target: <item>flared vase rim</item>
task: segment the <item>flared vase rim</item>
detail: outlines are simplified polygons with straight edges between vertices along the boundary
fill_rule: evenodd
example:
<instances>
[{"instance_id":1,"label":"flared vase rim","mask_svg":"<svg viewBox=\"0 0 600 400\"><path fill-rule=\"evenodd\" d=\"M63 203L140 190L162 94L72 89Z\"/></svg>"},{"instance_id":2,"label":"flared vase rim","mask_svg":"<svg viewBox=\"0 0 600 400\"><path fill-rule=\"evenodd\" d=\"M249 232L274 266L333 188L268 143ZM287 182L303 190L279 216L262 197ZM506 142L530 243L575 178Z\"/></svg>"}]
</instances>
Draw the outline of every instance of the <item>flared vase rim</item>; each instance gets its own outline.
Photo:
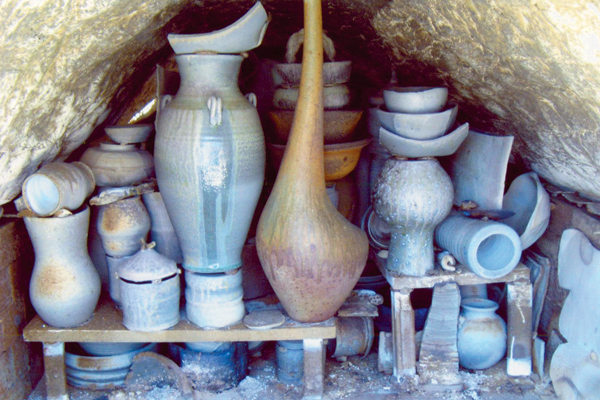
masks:
<instances>
[{"instance_id":1,"label":"flared vase rim","mask_svg":"<svg viewBox=\"0 0 600 400\"><path fill-rule=\"evenodd\" d=\"M495 312L499 308L499 304L493 301L488 299L476 298L468 298L461 301L461 308L468 311L483 313Z\"/></svg>"}]
</instances>

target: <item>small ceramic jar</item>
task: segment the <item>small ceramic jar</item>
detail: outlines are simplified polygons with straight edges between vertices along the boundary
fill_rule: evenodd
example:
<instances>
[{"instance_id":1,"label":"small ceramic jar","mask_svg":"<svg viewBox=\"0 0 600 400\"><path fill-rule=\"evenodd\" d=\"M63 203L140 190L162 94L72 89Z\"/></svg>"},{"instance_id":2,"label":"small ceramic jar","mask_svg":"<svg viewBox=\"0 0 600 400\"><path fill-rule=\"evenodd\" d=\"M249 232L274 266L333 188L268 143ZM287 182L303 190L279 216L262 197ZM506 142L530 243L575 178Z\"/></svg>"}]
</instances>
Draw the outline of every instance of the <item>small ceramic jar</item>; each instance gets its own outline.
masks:
<instances>
[{"instance_id":1,"label":"small ceramic jar","mask_svg":"<svg viewBox=\"0 0 600 400\"><path fill-rule=\"evenodd\" d=\"M97 186L123 186L136 184L154 176L154 163L152 155L147 151L138 149L134 144L127 144L123 145L108 143L101 143L99 147L93 147L86 150L81 157L80 161L90 167L94 175Z\"/></svg>"},{"instance_id":2,"label":"small ceramic jar","mask_svg":"<svg viewBox=\"0 0 600 400\"><path fill-rule=\"evenodd\" d=\"M129 330L149 332L167 329L175 325L179 322L180 281L179 276L179 271L175 262L153 250L154 244L142 245L141 250L118 267L119 285L119 292L123 314L123 325Z\"/></svg>"},{"instance_id":3,"label":"small ceramic jar","mask_svg":"<svg viewBox=\"0 0 600 400\"><path fill-rule=\"evenodd\" d=\"M495 313L499 305L492 300L477 298L467 298L462 301L457 339L459 362L462 367L469 369L486 369L492 367L506 355L506 325L503 319Z\"/></svg>"}]
</instances>

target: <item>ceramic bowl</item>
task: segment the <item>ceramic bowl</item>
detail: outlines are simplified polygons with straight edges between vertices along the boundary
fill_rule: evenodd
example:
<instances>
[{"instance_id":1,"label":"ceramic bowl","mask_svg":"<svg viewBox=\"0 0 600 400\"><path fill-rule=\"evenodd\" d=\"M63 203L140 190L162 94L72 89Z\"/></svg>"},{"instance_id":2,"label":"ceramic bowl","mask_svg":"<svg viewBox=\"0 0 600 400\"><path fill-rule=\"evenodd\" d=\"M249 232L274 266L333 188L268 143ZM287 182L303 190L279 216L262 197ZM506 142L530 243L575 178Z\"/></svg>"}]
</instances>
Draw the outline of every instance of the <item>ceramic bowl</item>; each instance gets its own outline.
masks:
<instances>
[{"instance_id":1,"label":"ceramic bowl","mask_svg":"<svg viewBox=\"0 0 600 400\"><path fill-rule=\"evenodd\" d=\"M323 62L323 82L324 86L331 86L346 83L350 80L352 65L352 61L341 61L337 62ZM272 71L273 82L277 86L298 87L300 82L302 63L280 63L274 65Z\"/></svg>"},{"instance_id":2,"label":"ceramic bowl","mask_svg":"<svg viewBox=\"0 0 600 400\"><path fill-rule=\"evenodd\" d=\"M323 87L323 101L325 109L340 109L348 105L351 99L351 93L349 87L343 83L339 85ZM299 88L279 88L274 91L273 98L273 104L276 109L294 110L298 100L299 92Z\"/></svg>"},{"instance_id":3,"label":"ceramic bowl","mask_svg":"<svg viewBox=\"0 0 600 400\"><path fill-rule=\"evenodd\" d=\"M130 370L134 357L138 354L145 351L155 352L157 348L157 343L151 343L135 350L123 354L108 356L90 356L73 353L67 350L65 354L65 361L67 381L73 387L85 388L104 389L118 387L124 384L125 379Z\"/></svg>"},{"instance_id":4,"label":"ceramic bowl","mask_svg":"<svg viewBox=\"0 0 600 400\"><path fill-rule=\"evenodd\" d=\"M120 343L98 342L80 342L79 344L81 348L89 354L93 356L109 356L118 355L130 352L145 347L149 343L139 343L131 342L133 343L126 342Z\"/></svg>"},{"instance_id":5,"label":"ceramic bowl","mask_svg":"<svg viewBox=\"0 0 600 400\"><path fill-rule=\"evenodd\" d=\"M364 147L368 145L371 139L365 139L347 143L324 145L324 158L325 180L330 181L342 179L351 173L358 163L361 151ZM279 168L285 151L285 145L267 143L267 146L269 155L276 168Z\"/></svg>"},{"instance_id":6,"label":"ceramic bowl","mask_svg":"<svg viewBox=\"0 0 600 400\"><path fill-rule=\"evenodd\" d=\"M394 112L413 113L428 113L437 112L443 109L446 103L448 94L448 89L444 87L429 87L420 86L416 87L398 87L385 90L383 92L385 104L388 109Z\"/></svg>"},{"instance_id":7,"label":"ceramic bowl","mask_svg":"<svg viewBox=\"0 0 600 400\"><path fill-rule=\"evenodd\" d=\"M363 110L324 110L324 136L325 144L329 144L346 142L351 140L356 127L362 116ZM294 114L294 110L273 110L268 112L268 115L273 124L276 141L281 144L287 143L288 138L292 123Z\"/></svg>"},{"instance_id":8,"label":"ceramic bowl","mask_svg":"<svg viewBox=\"0 0 600 400\"><path fill-rule=\"evenodd\" d=\"M132 144L145 142L148 138L154 127L152 124L130 124L132 125L107 126L105 129L106 134L110 139L119 144Z\"/></svg>"},{"instance_id":9,"label":"ceramic bowl","mask_svg":"<svg viewBox=\"0 0 600 400\"><path fill-rule=\"evenodd\" d=\"M382 109L377 110L378 117L381 124L385 129L406 138L417 140L429 140L441 137L450 129L456 120L458 109L458 105L452 105L440 112L417 114L394 112L389 112Z\"/></svg>"},{"instance_id":10,"label":"ceramic bowl","mask_svg":"<svg viewBox=\"0 0 600 400\"><path fill-rule=\"evenodd\" d=\"M528 248L542 236L549 224L551 212L551 205L550 198L539 179L538 175L534 172L530 172L519 176L513 181L503 199L503 209L514 212L514 216L502 221L513 228L520 235L522 246L522 250Z\"/></svg>"},{"instance_id":11,"label":"ceramic bowl","mask_svg":"<svg viewBox=\"0 0 600 400\"><path fill-rule=\"evenodd\" d=\"M436 139L430 140L415 140L402 137L391 132L382 127L380 130L379 141L393 156L412 158L447 156L453 154L467 137L469 130L469 124L465 123L450 133Z\"/></svg>"},{"instance_id":12,"label":"ceramic bowl","mask_svg":"<svg viewBox=\"0 0 600 400\"><path fill-rule=\"evenodd\" d=\"M261 44L269 22L269 18L264 8L260 2L256 2L254 6L243 16L232 24L222 29L207 33L201 34L168 34L168 41L176 54L190 54L202 52L214 52L222 54L239 54L253 49L257 47Z\"/></svg>"}]
</instances>

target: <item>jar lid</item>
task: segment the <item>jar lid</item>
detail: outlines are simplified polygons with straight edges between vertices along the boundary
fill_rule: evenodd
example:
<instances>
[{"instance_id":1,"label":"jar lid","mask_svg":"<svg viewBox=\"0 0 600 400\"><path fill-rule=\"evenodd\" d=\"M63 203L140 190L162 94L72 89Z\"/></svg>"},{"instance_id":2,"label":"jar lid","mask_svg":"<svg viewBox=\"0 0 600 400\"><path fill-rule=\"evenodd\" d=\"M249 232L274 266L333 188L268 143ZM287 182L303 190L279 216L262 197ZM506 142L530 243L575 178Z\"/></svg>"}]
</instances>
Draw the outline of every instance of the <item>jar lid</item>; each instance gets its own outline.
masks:
<instances>
[{"instance_id":1,"label":"jar lid","mask_svg":"<svg viewBox=\"0 0 600 400\"><path fill-rule=\"evenodd\" d=\"M174 261L160 254L152 248L156 245L152 242L148 244L143 244L141 250L122 263L119 267L117 272L120 279L137 283L149 283L159 281L171 277L179 272L177 265Z\"/></svg>"}]
</instances>

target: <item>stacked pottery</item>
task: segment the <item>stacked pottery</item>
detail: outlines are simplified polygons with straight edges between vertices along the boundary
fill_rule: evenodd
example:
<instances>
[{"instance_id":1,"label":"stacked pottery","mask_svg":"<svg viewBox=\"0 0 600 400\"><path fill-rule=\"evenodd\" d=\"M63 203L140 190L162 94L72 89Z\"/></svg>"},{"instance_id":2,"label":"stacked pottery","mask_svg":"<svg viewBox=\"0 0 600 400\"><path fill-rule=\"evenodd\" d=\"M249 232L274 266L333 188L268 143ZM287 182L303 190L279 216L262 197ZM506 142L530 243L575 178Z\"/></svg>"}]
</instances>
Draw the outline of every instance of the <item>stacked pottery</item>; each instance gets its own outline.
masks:
<instances>
[{"instance_id":1,"label":"stacked pottery","mask_svg":"<svg viewBox=\"0 0 600 400\"><path fill-rule=\"evenodd\" d=\"M186 282L186 316L189 321L201 327L220 328L240 321L244 315L240 269L242 262L241 256L257 203L263 187L265 162L264 136L256 107L256 97L253 93L244 97L238 86L238 78L244 53L260 45L269 21L267 13L258 1L242 18L224 29L204 34L168 34L168 40L175 52L181 80L179 89L175 97L167 96L161 99L161 111L156 121L155 161L158 185L181 249ZM197 309L196 305L211 305Z\"/></svg>"},{"instance_id":2,"label":"stacked pottery","mask_svg":"<svg viewBox=\"0 0 600 400\"><path fill-rule=\"evenodd\" d=\"M133 187L154 176L154 163L152 155L144 149L144 144L153 130L153 126L148 124L136 124L138 125L107 126L104 132L116 143L101 143L99 147L92 147L85 151L80 160L91 169L100 187L100 195L110 193L114 199L97 207L93 215L92 237L100 237L108 271L108 285L111 298L120 305L119 287L116 272L121 264L140 249L141 240L146 240L151 227L151 220L147 210L140 196L132 195L135 191Z\"/></svg>"},{"instance_id":3,"label":"stacked pottery","mask_svg":"<svg viewBox=\"0 0 600 400\"><path fill-rule=\"evenodd\" d=\"M440 87L399 87L383 91L385 106L377 111L381 126L379 135L380 143L394 156L387 161L375 184L373 195L373 207L379 218L389 225L390 233L389 251L386 266L392 273L413 276L424 276L434 269L433 233L435 228L449 213L452 207L454 190L450 178L434 157L450 155L455 152L468 133L468 124L463 125L448 134L456 119L457 105L446 106L448 89Z\"/></svg>"},{"instance_id":4,"label":"stacked pottery","mask_svg":"<svg viewBox=\"0 0 600 400\"><path fill-rule=\"evenodd\" d=\"M351 75L351 61L333 61L335 54L333 43L327 36L323 34L323 44L326 54L330 61L323 63L323 93L324 113L323 117L324 135L325 178L327 182L327 191L332 202L346 218L352 219L354 208L343 207L345 199L340 199L340 194L345 194L339 187L351 184L350 192L352 197L350 202L354 203L356 189L354 183L351 179L344 180L356 167L360 158L361 151L370 141L356 137L355 130L363 114L362 110L349 109L351 98L351 92L347 84ZM272 127L272 142L267 144L270 158L276 169L280 166L291 129L294 113L298 98L302 64L295 62L296 54L304 40L304 29L292 35L287 42L286 63L275 64L272 69L273 81L278 86L274 93L273 108L268 114Z\"/></svg>"}]
</instances>

